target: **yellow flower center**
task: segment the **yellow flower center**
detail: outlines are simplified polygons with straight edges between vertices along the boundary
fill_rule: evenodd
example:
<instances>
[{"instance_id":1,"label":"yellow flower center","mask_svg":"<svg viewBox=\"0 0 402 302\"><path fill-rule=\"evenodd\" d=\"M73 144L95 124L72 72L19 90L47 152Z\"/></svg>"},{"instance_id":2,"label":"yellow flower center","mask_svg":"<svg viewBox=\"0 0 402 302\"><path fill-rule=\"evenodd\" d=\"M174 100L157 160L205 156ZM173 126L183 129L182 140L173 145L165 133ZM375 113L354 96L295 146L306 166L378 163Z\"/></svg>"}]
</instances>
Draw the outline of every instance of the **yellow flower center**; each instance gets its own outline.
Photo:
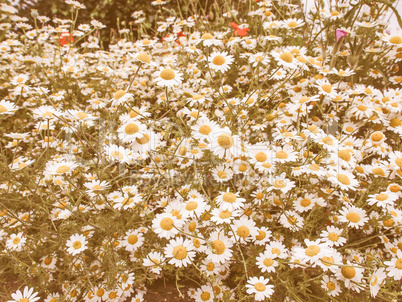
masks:
<instances>
[{"instance_id":1,"label":"yellow flower center","mask_svg":"<svg viewBox=\"0 0 402 302\"><path fill-rule=\"evenodd\" d=\"M213 58L212 63L219 66L224 64L226 60L224 59L226 58L220 55L217 55Z\"/></svg>"},{"instance_id":2,"label":"yellow flower center","mask_svg":"<svg viewBox=\"0 0 402 302\"><path fill-rule=\"evenodd\" d=\"M100 185L94 185L92 189L95 190L101 190L104 188Z\"/></svg>"},{"instance_id":3,"label":"yellow flower center","mask_svg":"<svg viewBox=\"0 0 402 302\"><path fill-rule=\"evenodd\" d=\"M82 243L79 241L75 241L72 245L73 248L76 249L80 249L82 247Z\"/></svg>"},{"instance_id":4,"label":"yellow flower center","mask_svg":"<svg viewBox=\"0 0 402 302\"><path fill-rule=\"evenodd\" d=\"M264 265L268 267L272 266L274 262L273 259L269 258L266 258L263 262Z\"/></svg>"},{"instance_id":5,"label":"yellow flower center","mask_svg":"<svg viewBox=\"0 0 402 302\"><path fill-rule=\"evenodd\" d=\"M4 113L8 111L6 107L2 105L0 105L0 113Z\"/></svg>"},{"instance_id":6,"label":"yellow flower center","mask_svg":"<svg viewBox=\"0 0 402 302\"><path fill-rule=\"evenodd\" d=\"M147 53L143 52L142 52L138 54L136 58L142 62L147 63L149 64L150 62L150 57Z\"/></svg>"},{"instance_id":7,"label":"yellow flower center","mask_svg":"<svg viewBox=\"0 0 402 302\"><path fill-rule=\"evenodd\" d=\"M232 147L234 143L233 137L229 134L227 133L223 133L222 135L221 133L217 139L218 144L224 149L228 149Z\"/></svg>"},{"instance_id":8,"label":"yellow flower center","mask_svg":"<svg viewBox=\"0 0 402 302\"><path fill-rule=\"evenodd\" d=\"M213 271L215 267L214 263L210 262L206 265L207 270L209 271Z\"/></svg>"},{"instance_id":9,"label":"yellow flower center","mask_svg":"<svg viewBox=\"0 0 402 302\"><path fill-rule=\"evenodd\" d=\"M389 41L390 43L395 44L402 44L402 38L399 36L394 36L390 38Z\"/></svg>"},{"instance_id":10,"label":"yellow flower center","mask_svg":"<svg viewBox=\"0 0 402 302\"><path fill-rule=\"evenodd\" d=\"M213 39L213 37L210 33L206 33L202 35L201 38L202 40L206 40Z\"/></svg>"},{"instance_id":11,"label":"yellow flower center","mask_svg":"<svg viewBox=\"0 0 402 302\"><path fill-rule=\"evenodd\" d=\"M138 242L138 236L133 234L134 235L130 235L127 240L129 244L133 245Z\"/></svg>"},{"instance_id":12,"label":"yellow flower center","mask_svg":"<svg viewBox=\"0 0 402 302\"><path fill-rule=\"evenodd\" d=\"M102 297L104 295L105 291L104 289L100 288L99 288L96 293L96 294L98 297Z\"/></svg>"},{"instance_id":13,"label":"yellow flower center","mask_svg":"<svg viewBox=\"0 0 402 302\"><path fill-rule=\"evenodd\" d=\"M323 91L325 91L327 93L331 93L332 90L332 86L329 84L323 84L321 87Z\"/></svg>"},{"instance_id":14,"label":"yellow flower center","mask_svg":"<svg viewBox=\"0 0 402 302\"><path fill-rule=\"evenodd\" d=\"M15 246L16 245L20 242L20 238L19 237L15 237L12 242Z\"/></svg>"},{"instance_id":15,"label":"yellow flower center","mask_svg":"<svg viewBox=\"0 0 402 302\"><path fill-rule=\"evenodd\" d=\"M273 186L276 188L285 188L286 186L286 182L284 180L278 179L280 180L276 180L273 182Z\"/></svg>"},{"instance_id":16,"label":"yellow flower center","mask_svg":"<svg viewBox=\"0 0 402 302\"><path fill-rule=\"evenodd\" d=\"M326 256L322 258L321 257L321 261L324 265L328 266L332 266L332 265L334 262L334 258L330 256L328 256L330 257Z\"/></svg>"},{"instance_id":17,"label":"yellow flower center","mask_svg":"<svg viewBox=\"0 0 402 302\"><path fill-rule=\"evenodd\" d=\"M399 258L395 263L395 267L399 269L400 270L402 270L402 258Z\"/></svg>"},{"instance_id":18,"label":"yellow flower center","mask_svg":"<svg viewBox=\"0 0 402 302\"><path fill-rule=\"evenodd\" d=\"M186 206L186 210L188 211L192 211L198 208L198 203L194 201L191 201L187 203Z\"/></svg>"},{"instance_id":19,"label":"yellow flower center","mask_svg":"<svg viewBox=\"0 0 402 302\"><path fill-rule=\"evenodd\" d=\"M371 139L375 142L380 142L383 138L384 137L382 132L377 131L375 132L371 135Z\"/></svg>"},{"instance_id":20,"label":"yellow flower center","mask_svg":"<svg viewBox=\"0 0 402 302\"><path fill-rule=\"evenodd\" d=\"M388 195L383 193L381 193L377 195L376 198L378 201L384 201L388 199Z\"/></svg>"},{"instance_id":21,"label":"yellow flower center","mask_svg":"<svg viewBox=\"0 0 402 302\"><path fill-rule=\"evenodd\" d=\"M338 156L342 159L346 161L350 161L351 157L351 156L348 150L341 150L339 151L338 152Z\"/></svg>"},{"instance_id":22,"label":"yellow flower center","mask_svg":"<svg viewBox=\"0 0 402 302\"><path fill-rule=\"evenodd\" d=\"M305 253L307 256L312 257L318 254L320 251L321 250L319 246L315 245L311 245L306 249Z\"/></svg>"},{"instance_id":23,"label":"yellow flower center","mask_svg":"<svg viewBox=\"0 0 402 302\"><path fill-rule=\"evenodd\" d=\"M346 175L342 174L338 174L337 177L338 181L345 185L350 185L351 182L350 181L349 177Z\"/></svg>"},{"instance_id":24,"label":"yellow flower center","mask_svg":"<svg viewBox=\"0 0 402 302\"><path fill-rule=\"evenodd\" d=\"M178 245L180 246L176 246L173 250L173 254L176 259L181 260L185 258L186 258L187 254L187 250L184 246Z\"/></svg>"},{"instance_id":25,"label":"yellow flower center","mask_svg":"<svg viewBox=\"0 0 402 302\"><path fill-rule=\"evenodd\" d=\"M167 218L163 218L160 223L160 227L164 230L168 231L172 229L174 225L174 222L172 218L166 217Z\"/></svg>"},{"instance_id":26,"label":"yellow flower center","mask_svg":"<svg viewBox=\"0 0 402 302\"><path fill-rule=\"evenodd\" d=\"M281 59L286 62L288 63L292 63L293 59L293 55L289 52L285 52L281 54L280 53L280 57L279 55L280 59Z\"/></svg>"},{"instance_id":27,"label":"yellow flower center","mask_svg":"<svg viewBox=\"0 0 402 302\"><path fill-rule=\"evenodd\" d=\"M114 97L115 100L117 100L124 96L126 93L126 91L124 90L117 90L119 91L115 92Z\"/></svg>"},{"instance_id":28,"label":"yellow flower center","mask_svg":"<svg viewBox=\"0 0 402 302\"><path fill-rule=\"evenodd\" d=\"M220 255L224 253L225 249L225 243L224 245L223 241L220 240L216 240L212 242L212 247L216 252L216 254Z\"/></svg>"},{"instance_id":29,"label":"yellow flower center","mask_svg":"<svg viewBox=\"0 0 402 302\"><path fill-rule=\"evenodd\" d=\"M327 284L327 288L332 291L333 290L336 288L335 284L333 282L329 281Z\"/></svg>"},{"instance_id":30,"label":"yellow flower center","mask_svg":"<svg viewBox=\"0 0 402 302\"><path fill-rule=\"evenodd\" d=\"M298 23L296 21L292 21L288 23L288 27L293 28L298 26Z\"/></svg>"},{"instance_id":31,"label":"yellow flower center","mask_svg":"<svg viewBox=\"0 0 402 302\"><path fill-rule=\"evenodd\" d=\"M210 126L206 125L202 125L199 129L199 132L204 135L208 135L212 130Z\"/></svg>"},{"instance_id":32,"label":"yellow flower center","mask_svg":"<svg viewBox=\"0 0 402 302\"><path fill-rule=\"evenodd\" d=\"M348 279L351 279L355 277L356 273L356 271L354 267L350 266L344 266L341 268L341 272L344 277Z\"/></svg>"},{"instance_id":33,"label":"yellow flower center","mask_svg":"<svg viewBox=\"0 0 402 302\"><path fill-rule=\"evenodd\" d=\"M249 237L250 232L249 228L245 226L240 226L237 230L237 234L239 237L246 238L248 235Z\"/></svg>"},{"instance_id":34,"label":"yellow flower center","mask_svg":"<svg viewBox=\"0 0 402 302\"><path fill-rule=\"evenodd\" d=\"M347 220L353 223L355 223L359 222L361 218L360 217L357 213L353 212L351 212L347 214L346 217Z\"/></svg>"},{"instance_id":35,"label":"yellow flower center","mask_svg":"<svg viewBox=\"0 0 402 302\"><path fill-rule=\"evenodd\" d=\"M23 298L18 301L19 302L30 302L28 298Z\"/></svg>"},{"instance_id":36,"label":"yellow flower center","mask_svg":"<svg viewBox=\"0 0 402 302\"><path fill-rule=\"evenodd\" d=\"M284 151L279 151L276 153L276 157L279 159L286 159L288 158L288 154Z\"/></svg>"},{"instance_id":37,"label":"yellow flower center","mask_svg":"<svg viewBox=\"0 0 402 302\"><path fill-rule=\"evenodd\" d=\"M226 219L230 217L231 217L232 212L225 210L220 212L219 217L222 219Z\"/></svg>"},{"instance_id":38,"label":"yellow flower center","mask_svg":"<svg viewBox=\"0 0 402 302\"><path fill-rule=\"evenodd\" d=\"M208 292L203 292L200 297L201 297L201 300L204 301L208 301L210 298L210 293Z\"/></svg>"},{"instance_id":39,"label":"yellow flower center","mask_svg":"<svg viewBox=\"0 0 402 302\"><path fill-rule=\"evenodd\" d=\"M217 174L217 176L221 179L226 179L227 177L227 173L224 171L219 171Z\"/></svg>"},{"instance_id":40,"label":"yellow flower center","mask_svg":"<svg viewBox=\"0 0 402 302\"><path fill-rule=\"evenodd\" d=\"M46 257L44 260L44 264L46 265L50 265L52 261L52 258L50 257Z\"/></svg>"},{"instance_id":41,"label":"yellow flower center","mask_svg":"<svg viewBox=\"0 0 402 302\"><path fill-rule=\"evenodd\" d=\"M70 170L70 167L66 165L61 165L56 171L56 173L60 173L59 174L67 172Z\"/></svg>"},{"instance_id":42,"label":"yellow flower center","mask_svg":"<svg viewBox=\"0 0 402 302\"><path fill-rule=\"evenodd\" d=\"M175 78L175 74L173 70L168 68L166 69L165 69L160 73L160 77L165 80L171 80Z\"/></svg>"},{"instance_id":43,"label":"yellow flower center","mask_svg":"<svg viewBox=\"0 0 402 302\"><path fill-rule=\"evenodd\" d=\"M261 283L259 282L255 284L254 287L257 291L261 292L265 291L266 287L263 283Z\"/></svg>"},{"instance_id":44,"label":"yellow flower center","mask_svg":"<svg viewBox=\"0 0 402 302\"><path fill-rule=\"evenodd\" d=\"M126 125L125 129L125 133L128 135L132 135L138 132L139 131L139 127L134 123L128 123L130 124Z\"/></svg>"},{"instance_id":45,"label":"yellow flower center","mask_svg":"<svg viewBox=\"0 0 402 302\"><path fill-rule=\"evenodd\" d=\"M143 144L145 144L149 142L150 140L150 136L147 134L143 134L143 137L142 138L138 138L137 137L136 142L142 145Z\"/></svg>"},{"instance_id":46,"label":"yellow flower center","mask_svg":"<svg viewBox=\"0 0 402 302\"><path fill-rule=\"evenodd\" d=\"M255 156L256 160L260 162L264 162L267 158L267 155L263 152L258 152Z\"/></svg>"},{"instance_id":47,"label":"yellow flower center","mask_svg":"<svg viewBox=\"0 0 402 302\"><path fill-rule=\"evenodd\" d=\"M309 199L303 199L302 201L301 199L300 205L304 207L308 207L311 203L311 200Z\"/></svg>"},{"instance_id":48,"label":"yellow flower center","mask_svg":"<svg viewBox=\"0 0 402 302\"><path fill-rule=\"evenodd\" d=\"M328 238L332 241L334 242L338 240L339 239L339 235L333 232L332 232L328 234Z\"/></svg>"},{"instance_id":49,"label":"yellow flower center","mask_svg":"<svg viewBox=\"0 0 402 302\"><path fill-rule=\"evenodd\" d=\"M225 193L222 198L223 200L224 201L228 203L232 203L236 202L237 198L235 194L228 192L229 193Z\"/></svg>"},{"instance_id":50,"label":"yellow flower center","mask_svg":"<svg viewBox=\"0 0 402 302\"><path fill-rule=\"evenodd\" d=\"M257 240L263 240L266 236L266 232L260 230L258 235L256 237Z\"/></svg>"}]
</instances>

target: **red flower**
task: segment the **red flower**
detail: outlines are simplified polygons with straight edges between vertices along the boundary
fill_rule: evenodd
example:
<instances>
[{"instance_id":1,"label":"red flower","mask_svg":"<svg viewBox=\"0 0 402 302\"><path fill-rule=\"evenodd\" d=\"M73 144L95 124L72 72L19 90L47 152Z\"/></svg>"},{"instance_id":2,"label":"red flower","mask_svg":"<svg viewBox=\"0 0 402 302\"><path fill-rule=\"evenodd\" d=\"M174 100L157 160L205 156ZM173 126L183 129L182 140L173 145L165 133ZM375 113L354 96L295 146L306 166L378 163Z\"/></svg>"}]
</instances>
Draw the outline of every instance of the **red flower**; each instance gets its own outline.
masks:
<instances>
[{"instance_id":1,"label":"red flower","mask_svg":"<svg viewBox=\"0 0 402 302\"><path fill-rule=\"evenodd\" d=\"M68 43L74 42L74 40L73 36L71 36L69 32L64 32L59 34L59 41L62 46L63 46Z\"/></svg>"},{"instance_id":2,"label":"red flower","mask_svg":"<svg viewBox=\"0 0 402 302\"><path fill-rule=\"evenodd\" d=\"M235 28L235 32L234 30L233 34L238 35L242 37L247 35L247 32L251 31L250 30L249 28L245 28L243 29L239 28L239 27L235 22L231 22L230 25L233 28Z\"/></svg>"}]
</instances>

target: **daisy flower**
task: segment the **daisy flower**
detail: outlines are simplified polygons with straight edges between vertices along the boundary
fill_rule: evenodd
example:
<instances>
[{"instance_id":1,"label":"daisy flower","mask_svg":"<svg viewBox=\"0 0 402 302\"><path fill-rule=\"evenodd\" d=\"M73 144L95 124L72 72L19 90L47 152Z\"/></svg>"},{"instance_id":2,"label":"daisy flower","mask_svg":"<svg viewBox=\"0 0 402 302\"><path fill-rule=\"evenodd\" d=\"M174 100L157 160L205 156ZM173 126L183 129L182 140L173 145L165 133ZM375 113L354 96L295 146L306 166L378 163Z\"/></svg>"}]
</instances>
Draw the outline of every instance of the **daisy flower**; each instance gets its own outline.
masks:
<instances>
[{"instance_id":1,"label":"daisy flower","mask_svg":"<svg viewBox=\"0 0 402 302\"><path fill-rule=\"evenodd\" d=\"M204 33L198 40L196 43L197 44L201 43L204 46L219 46L223 44L221 40L216 39L212 34L208 33Z\"/></svg>"},{"instance_id":2,"label":"daisy flower","mask_svg":"<svg viewBox=\"0 0 402 302\"><path fill-rule=\"evenodd\" d=\"M139 248L143 243L144 242L144 238L142 232L138 229L136 230L131 230L127 231L125 236L121 242L123 248L124 246L126 250L132 252L133 252Z\"/></svg>"},{"instance_id":3,"label":"daisy flower","mask_svg":"<svg viewBox=\"0 0 402 302\"><path fill-rule=\"evenodd\" d=\"M307 247L308 248L296 247L295 247L293 251L295 255L295 257L301 259L303 263L307 263L308 262L314 266L315 266L317 261L321 258L328 254L329 250L327 245L323 243L321 243L320 239L314 240L316 241L311 241L305 238L304 242Z\"/></svg>"},{"instance_id":4,"label":"daisy flower","mask_svg":"<svg viewBox=\"0 0 402 302\"><path fill-rule=\"evenodd\" d=\"M280 218L279 222L285 227L289 229L294 232L301 230L303 228L303 224L304 220L296 211L291 210L289 211L285 211L280 217Z\"/></svg>"},{"instance_id":5,"label":"daisy flower","mask_svg":"<svg viewBox=\"0 0 402 302\"><path fill-rule=\"evenodd\" d=\"M272 51L271 54L277 62L279 66L285 67L283 68L296 69L298 66L298 61L294 59L294 57L292 53L288 51L284 50L280 50L276 51Z\"/></svg>"},{"instance_id":6,"label":"daisy flower","mask_svg":"<svg viewBox=\"0 0 402 302\"><path fill-rule=\"evenodd\" d=\"M327 179L330 181L335 185L339 185L342 190L356 190L359 184L358 180L356 180L355 176L351 173L345 170L341 170L337 172L331 172L330 174L331 176Z\"/></svg>"},{"instance_id":7,"label":"daisy flower","mask_svg":"<svg viewBox=\"0 0 402 302\"><path fill-rule=\"evenodd\" d=\"M292 29L300 27L304 25L305 24L303 20L299 19L291 18L292 19L288 19L281 21L283 27L287 29Z\"/></svg>"},{"instance_id":8,"label":"daisy flower","mask_svg":"<svg viewBox=\"0 0 402 302\"><path fill-rule=\"evenodd\" d=\"M255 54L251 54L249 57L249 62L253 67L257 67L259 65L264 65L264 66L268 65L270 61L268 56L265 55L267 54L260 52L259 52Z\"/></svg>"},{"instance_id":9,"label":"daisy flower","mask_svg":"<svg viewBox=\"0 0 402 302\"><path fill-rule=\"evenodd\" d=\"M341 292L341 288L338 281L334 278L324 275L322 280L321 281L321 286L330 296L334 297L338 296Z\"/></svg>"},{"instance_id":10,"label":"daisy flower","mask_svg":"<svg viewBox=\"0 0 402 302\"><path fill-rule=\"evenodd\" d=\"M241 215L241 211L240 210L236 210L232 211L226 210L222 208L214 208L211 213L212 216L210 220L218 224L222 224L225 223L230 224L232 220L236 217L238 217Z\"/></svg>"},{"instance_id":11,"label":"daisy flower","mask_svg":"<svg viewBox=\"0 0 402 302\"><path fill-rule=\"evenodd\" d=\"M0 102L0 115L3 114L12 114L19 108L12 103L8 101L4 100L3 100L1 101Z\"/></svg>"},{"instance_id":12,"label":"daisy flower","mask_svg":"<svg viewBox=\"0 0 402 302\"><path fill-rule=\"evenodd\" d=\"M272 186L268 188L268 191L277 190L278 190L285 194L293 188L295 187L295 182L290 180L286 178L286 174L284 171L281 175L273 177L271 181Z\"/></svg>"},{"instance_id":13,"label":"daisy flower","mask_svg":"<svg viewBox=\"0 0 402 302\"><path fill-rule=\"evenodd\" d=\"M180 85L182 83L183 79L183 75L182 73L169 68L161 68L161 69L153 74L153 75L158 86L163 87L172 87L176 85Z\"/></svg>"},{"instance_id":14,"label":"daisy flower","mask_svg":"<svg viewBox=\"0 0 402 302\"><path fill-rule=\"evenodd\" d=\"M373 298L377 296L379 289L380 291L380 287L385 279L386 279L387 275L385 272L385 269L382 267L378 269L370 275L368 281L370 288L370 293Z\"/></svg>"},{"instance_id":15,"label":"daisy flower","mask_svg":"<svg viewBox=\"0 0 402 302\"><path fill-rule=\"evenodd\" d=\"M267 298L270 298L274 292L273 288L275 287L272 285L268 285L269 279L265 278L262 276L258 277L260 278L254 277L250 277L247 281L246 287L247 289L247 293L250 294L255 294L254 299L257 301L263 301Z\"/></svg>"},{"instance_id":16,"label":"daisy flower","mask_svg":"<svg viewBox=\"0 0 402 302\"><path fill-rule=\"evenodd\" d=\"M171 214L172 213L163 213L161 214L157 214L155 218L153 219L152 223L152 227L155 233L158 234L158 237L163 238L169 239L176 236L179 232L178 228L179 229L183 226L184 222Z\"/></svg>"},{"instance_id":17,"label":"daisy flower","mask_svg":"<svg viewBox=\"0 0 402 302\"><path fill-rule=\"evenodd\" d=\"M70 175L77 166L78 168L78 165L71 161L61 161L63 162L53 163L47 163L46 167L45 174L56 175L60 175L65 174Z\"/></svg>"},{"instance_id":18,"label":"daisy flower","mask_svg":"<svg viewBox=\"0 0 402 302\"><path fill-rule=\"evenodd\" d=\"M195 197L197 198L191 198L187 201L184 202L184 207L182 211L183 213L183 218L185 219L191 217L189 218L200 216L205 210L207 206L207 204L203 199L199 198Z\"/></svg>"},{"instance_id":19,"label":"daisy flower","mask_svg":"<svg viewBox=\"0 0 402 302\"><path fill-rule=\"evenodd\" d=\"M66 244L67 248L67 252L71 254L71 255L75 255L80 253L88 248L87 245L86 237L82 235L78 234L73 234L75 235L71 235L69 241L68 239Z\"/></svg>"},{"instance_id":20,"label":"daisy flower","mask_svg":"<svg viewBox=\"0 0 402 302\"><path fill-rule=\"evenodd\" d=\"M12 250L17 251L21 251L26 242L26 238L27 237L23 236L23 232L19 232L18 234L11 234L9 239L6 242L6 248Z\"/></svg>"},{"instance_id":21,"label":"daisy flower","mask_svg":"<svg viewBox=\"0 0 402 302\"><path fill-rule=\"evenodd\" d=\"M288 257L288 253L286 247L279 241L273 240L275 241L270 241L269 244L266 245L265 250L271 252L269 253L276 254L279 258L283 259L285 259Z\"/></svg>"},{"instance_id":22,"label":"daisy flower","mask_svg":"<svg viewBox=\"0 0 402 302\"><path fill-rule=\"evenodd\" d=\"M192 132L192 137L196 138L197 139L202 139L206 138L210 139L212 138L212 134L220 129L217 123L213 121L210 121L207 117L203 117L198 119L195 125L191 126Z\"/></svg>"},{"instance_id":23,"label":"daisy flower","mask_svg":"<svg viewBox=\"0 0 402 302\"><path fill-rule=\"evenodd\" d=\"M361 283L363 276L364 270L365 269L354 266L348 261L347 265L343 265L342 267L338 267L336 274L337 279L345 282L345 286L348 288L358 291L360 290L358 284Z\"/></svg>"},{"instance_id":24,"label":"daisy flower","mask_svg":"<svg viewBox=\"0 0 402 302\"><path fill-rule=\"evenodd\" d=\"M318 80L316 81L316 85L313 85L319 90L319 94L330 97L331 98L335 98L337 93L336 90L328 80L324 79L322 80Z\"/></svg>"},{"instance_id":25,"label":"daisy flower","mask_svg":"<svg viewBox=\"0 0 402 302\"><path fill-rule=\"evenodd\" d=\"M147 255L147 256L143 258L143 266L145 267L149 267L153 273L158 274L162 271L161 262L162 264L165 260L164 256L161 253L157 252L152 252Z\"/></svg>"},{"instance_id":26,"label":"daisy flower","mask_svg":"<svg viewBox=\"0 0 402 302\"><path fill-rule=\"evenodd\" d=\"M400 197L396 194L389 191L385 191L380 193L376 194L369 195L367 200L369 205L375 205L381 207L385 209L389 206L393 206L395 201Z\"/></svg>"},{"instance_id":27,"label":"daisy flower","mask_svg":"<svg viewBox=\"0 0 402 302\"><path fill-rule=\"evenodd\" d=\"M205 253L207 254L207 259L215 263L224 263L229 260L232 256L232 250L230 249L233 245L233 242L227 237L222 232L216 231L210 234L209 243L207 246Z\"/></svg>"},{"instance_id":28,"label":"daisy flower","mask_svg":"<svg viewBox=\"0 0 402 302\"><path fill-rule=\"evenodd\" d=\"M213 52L209 57L208 59L210 68L215 71L219 71L223 73L225 73L228 69L229 71L230 65L234 62L234 58L226 52Z\"/></svg>"},{"instance_id":29,"label":"daisy flower","mask_svg":"<svg viewBox=\"0 0 402 302\"><path fill-rule=\"evenodd\" d=\"M272 232L266 227L261 227L259 228L258 229L258 233L254 238L254 243L257 245L265 245L270 239L272 235Z\"/></svg>"},{"instance_id":30,"label":"daisy flower","mask_svg":"<svg viewBox=\"0 0 402 302\"><path fill-rule=\"evenodd\" d=\"M276 269L275 268L280 264L274 259L278 257L276 256L278 255L270 253L269 251L265 251L264 253L260 253L259 255L256 259L256 264L260 269L262 273L266 272L268 273L275 272Z\"/></svg>"},{"instance_id":31,"label":"daisy flower","mask_svg":"<svg viewBox=\"0 0 402 302\"><path fill-rule=\"evenodd\" d=\"M341 235L343 231L342 229L337 228L333 226L327 226L326 230L323 230L320 235L321 240L325 242L329 247L335 246L336 247L342 246L346 243L347 239L341 236Z\"/></svg>"},{"instance_id":32,"label":"daisy flower","mask_svg":"<svg viewBox=\"0 0 402 302\"><path fill-rule=\"evenodd\" d=\"M38 292L33 293L34 289L35 288L29 288L27 285L22 292L19 290L18 289L16 293L12 293L11 296L13 300L9 300L6 302L34 302L40 299L40 297L36 297L38 294Z\"/></svg>"},{"instance_id":33,"label":"daisy flower","mask_svg":"<svg viewBox=\"0 0 402 302\"><path fill-rule=\"evenodd\" d=\"M113 108L114 107L119 106L119 105L124 103L133 98L135 96L131 93L129 93L125 90L119 90L114 93L114 97L111 99Z\"/></svg>"},{"instance_id":34,"label":"daisy flower","mask_svg":"<svg viewBox=\"0 0 402 302\"><path fill-rule=\"evenodd\" d=\"M359 208L352 205L347 205L342 208L339 212L340 214L338 218L340 222L348 223L348 226L352 227L357 229L363 226L368 222L368 218L364 209Z\"/></svg>"},{"instance_id":35,"label":"daisy flower","mask_svg":"<svg viewBox=\"0 0 402 302\"><path fill-rule=\"evenodd\" d=\"M254 221L246 217L242 217L238 220L234 220L232 224L232 228L234 232L235 241L236 239L242 243L244 243L252 240L252 237L254 237L258 235L258 229L255 225Z\"/></svg>"},{"instance_id":36,"label":"daisy flower","mask_svg":"<svg viewBox=\"0 0 402 302\"><path fill-rule=\"evenodd\" d=\"M386 268L389 277L393 277L396 280L401 280L402 276L402 251L398 249L397 252L396 258L393 258L389 261L384 261L384 264L388 267Z\"/></svg>"},{"instance_id":37,"label":"daisy flower","mask_svg":"<svg viewBox=\"0 0 402 302\"><path fill-rule=\"evenodd\" d=\"M164 249L165 256L168 258L171 258L168 263L173 264L177 267L185 267L192 262L196 254L194 250L195 248L191 240L187 239L183 239L182 237L178 237L175 239L171 239L167 245Z\"/></svg>"},{"instance_id":38,"label":"daisy flower","mask_svg":"<svg viewBox=\"0 0 402 302\"><path fill-rule=\"evenodd\" d=\"M391 34L384 33L382 36L382 40L388 44L389 46L400 47L402 44L402 31L400 30L398 31L394 30L389 33Z\"/></svg>"},{"instance_id":39,"label":"daisy flower","mask_svg":"<svg viewBox=\"0 0 402 302\"><path fill-rule=\"evenodd\" d=\"M216 166L211 172L211 173L213 177L216 181L221 183L232 179L233 177L233 172L228 165L223 164Z\"/></svg>"},{"instance_id":40,"label":"daisy flower","mask_svg":"<svg viewBox=\"0 0 402 302\"><path fill-rule=\"evenodd\" d=\"M239 197L239 193L233 193L229 192L229 187L226 192L221 192L219 193L221 194L216 197L216 202L219 207L223 210L233 211L241 208L246 200L243 198Z\"/></svg>"},{"instance_id":41,"label":"daisy flower","mask_svg":"<svg viewBox=\"0 0 402 302\"><path fill-rule=\"evenodd\" d=\"M93 180L90 182L84 183L84 186L88 189L87 192L90 193L100 193L100 191L110 188L110 186L107 181Z\"/></svg>"},{"instance_id":42,"label":"daisy flower","mask_svg":"<svg viewBox=\"0 0 402 302\"><path fill-rule=\"evenodd\" d=\"M124 142L136 142L137 139L142 139L147 129L145 125L136 120L130 120L128 121L118 128L117 132L119 133L119 138Z\"/></svg>"},{"instance_id":43,"label":"daisy flower","mask_svg":"<svg viewBox=\"0 0 402 302\"><path fill-rule=\"evenodd\" d=\"M198 288L194 296L195 301L198 302L213 302L214 300L214 290L211 286L207 285L202 285L201 288Z\"/></svg>"}]
</instances>

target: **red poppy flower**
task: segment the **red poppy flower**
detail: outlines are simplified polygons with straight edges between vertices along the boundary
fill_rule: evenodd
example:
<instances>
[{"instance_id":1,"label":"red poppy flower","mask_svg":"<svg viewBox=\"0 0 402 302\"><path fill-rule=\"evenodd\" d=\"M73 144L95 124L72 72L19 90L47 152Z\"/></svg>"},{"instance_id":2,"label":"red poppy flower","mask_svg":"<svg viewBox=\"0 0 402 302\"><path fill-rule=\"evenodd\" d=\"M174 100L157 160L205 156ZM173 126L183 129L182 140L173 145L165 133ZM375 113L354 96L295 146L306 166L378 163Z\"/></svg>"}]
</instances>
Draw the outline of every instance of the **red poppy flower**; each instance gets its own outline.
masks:
<instances>
[{"instance_id":1,"label":"red poppy flower","mask_svg":"<svg viewBox=\"0 0 402 302\"><path fill-rule=\"evenodd\" d=\"M62 46L63 46L68 43L74 42L74 40L73 36L71 36L69 32L64 32L59 34L59 41Z\"/></svg>"}]
</instances>

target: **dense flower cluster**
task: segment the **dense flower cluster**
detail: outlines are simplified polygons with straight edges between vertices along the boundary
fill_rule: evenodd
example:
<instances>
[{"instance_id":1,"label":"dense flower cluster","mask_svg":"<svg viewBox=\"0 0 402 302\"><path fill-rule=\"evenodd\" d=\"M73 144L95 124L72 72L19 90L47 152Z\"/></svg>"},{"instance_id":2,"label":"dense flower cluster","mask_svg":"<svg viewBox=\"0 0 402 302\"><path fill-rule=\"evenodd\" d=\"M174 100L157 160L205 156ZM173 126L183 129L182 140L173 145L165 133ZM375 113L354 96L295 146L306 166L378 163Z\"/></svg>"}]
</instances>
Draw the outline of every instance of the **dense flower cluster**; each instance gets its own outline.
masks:
<instances>
[{"instance_id":1,"label":"dense flower cluster","mask_svg":"<svg viewBox=\"0 0 402 302\"><path fill-rule=\"evenodd\" d=\"M25 302L42 301L143 301L148 285L158 278L176 279L178 286L185 280L189 299L197 301L368 301L373 297L380 297L382 301L400 301L402 270L401 202L402 192L402 78L398 66L402 60L402 31L387 31L385 22L379 19L387 6L360 1L338 1L332 7L316 1L316 8L304 15L301 8L290 1L240 1L232 7L228 5L211 20L197 14L185 18L180 14L161 20L152 37L145 34L146 19L141 11L132 13L140 37L134 40L131 29L120 29L120 41L103 50L98 40L103 24L99 21L78 25L73 21L32 14L34 21L19 17L13 7L2 3L0 114L1 126L0 229L2 280L12 275L28 287L6 297ZM68 0L74 14L86 7L76 1ZM153 1L152 5L162 6L165 1Z\"/></svg>"}]
</instances>

